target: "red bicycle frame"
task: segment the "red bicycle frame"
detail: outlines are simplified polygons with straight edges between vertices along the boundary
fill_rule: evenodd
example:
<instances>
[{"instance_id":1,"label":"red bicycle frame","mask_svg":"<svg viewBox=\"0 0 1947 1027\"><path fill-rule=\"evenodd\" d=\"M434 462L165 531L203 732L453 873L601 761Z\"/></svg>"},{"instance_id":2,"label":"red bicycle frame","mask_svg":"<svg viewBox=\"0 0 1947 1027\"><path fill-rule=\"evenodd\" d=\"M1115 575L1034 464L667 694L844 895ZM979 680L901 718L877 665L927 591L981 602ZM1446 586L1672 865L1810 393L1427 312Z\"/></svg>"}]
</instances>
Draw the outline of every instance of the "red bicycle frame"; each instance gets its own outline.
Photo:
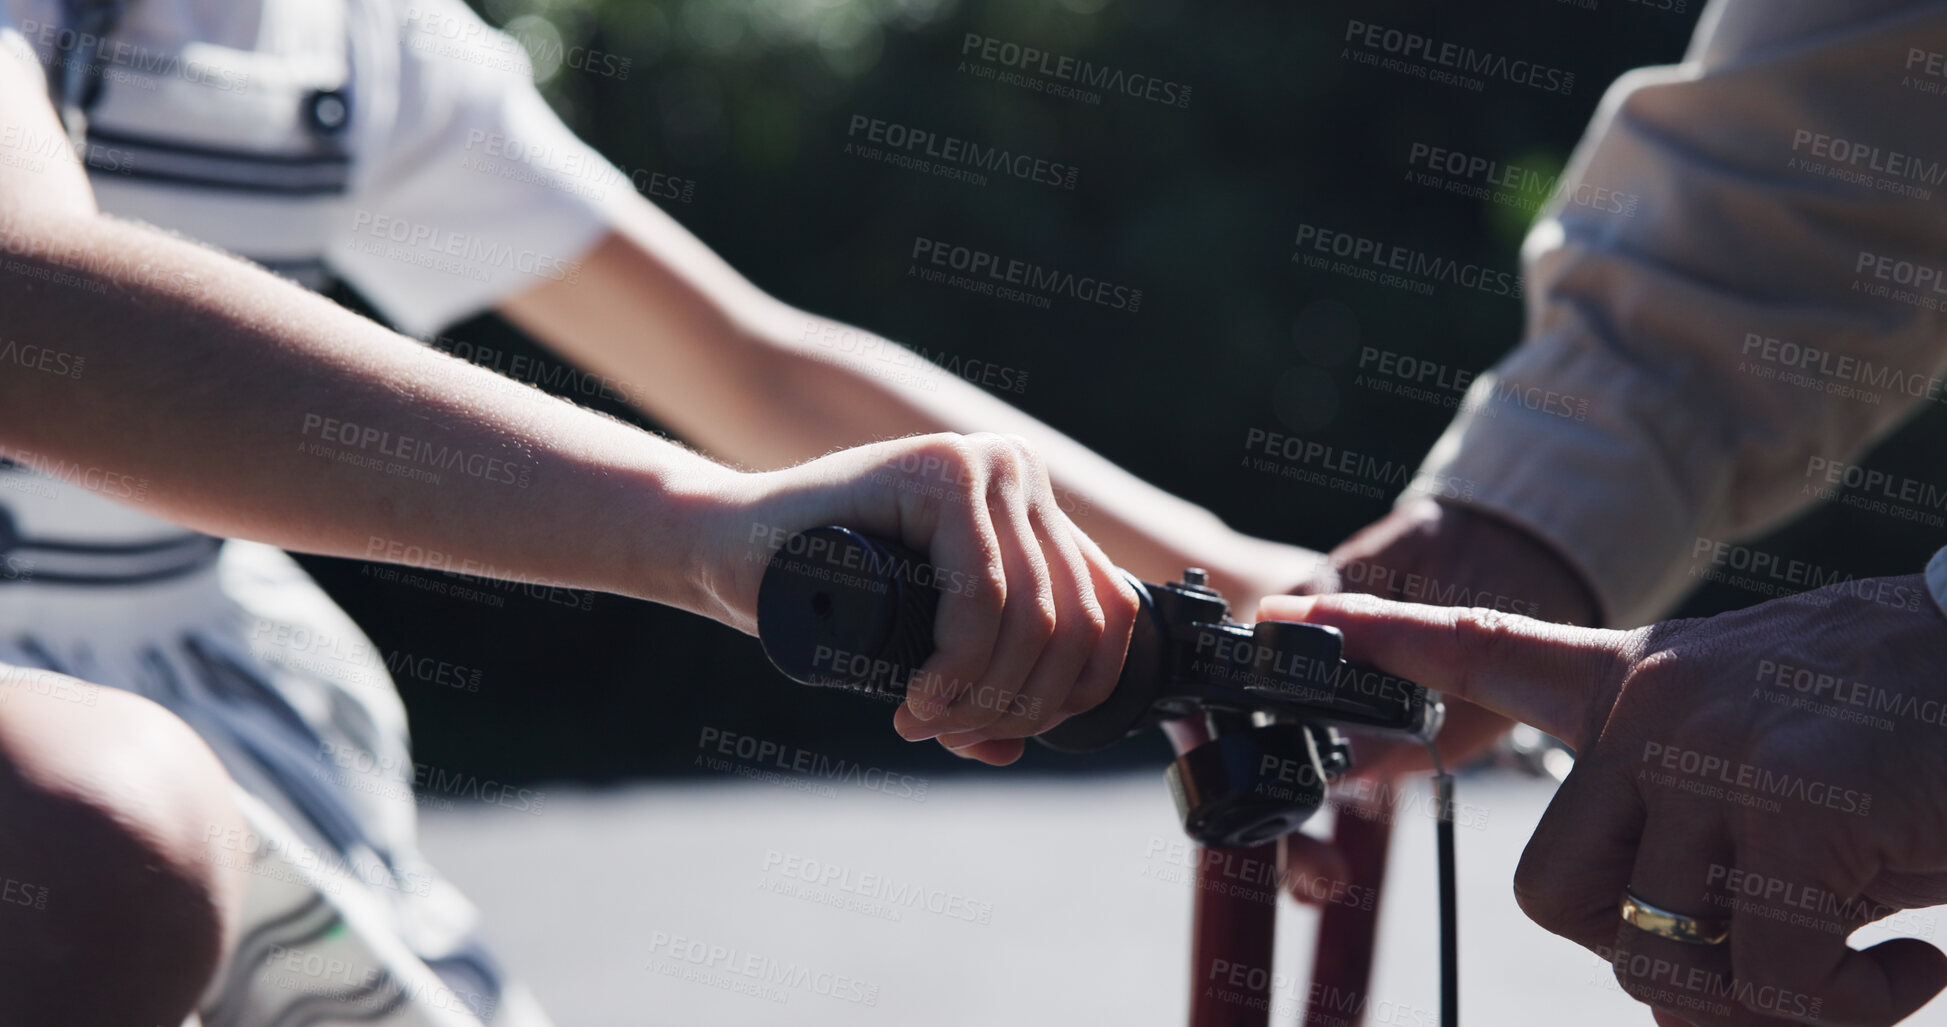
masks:
<instances>
[{"instance_id":1,"label":"red bicycle frame","mask_svg":"<svg viewBox=\"0 0 1947 1027\"><path fill-rule=\"evenodd\" d=\"M1279 874L1268 888L1237 888L1222 868L1244 859L1244 866L1278 866L1276 844L1240 850L1209 850L1199 846L1192 932L1190 1027L1264 1027L1277 1009L1273 965L1278 894L1283 881ZM1368 889L1376 897L1369 910L1359 905L1328 904L1321 913L1301 1027L1355 1027L1363 1021L1376 946L1379 908L1391 832L1389 821L1341 814L1334 825L1334 840L1349 866L1347 883Z\"/></svg>"}]
</instances>

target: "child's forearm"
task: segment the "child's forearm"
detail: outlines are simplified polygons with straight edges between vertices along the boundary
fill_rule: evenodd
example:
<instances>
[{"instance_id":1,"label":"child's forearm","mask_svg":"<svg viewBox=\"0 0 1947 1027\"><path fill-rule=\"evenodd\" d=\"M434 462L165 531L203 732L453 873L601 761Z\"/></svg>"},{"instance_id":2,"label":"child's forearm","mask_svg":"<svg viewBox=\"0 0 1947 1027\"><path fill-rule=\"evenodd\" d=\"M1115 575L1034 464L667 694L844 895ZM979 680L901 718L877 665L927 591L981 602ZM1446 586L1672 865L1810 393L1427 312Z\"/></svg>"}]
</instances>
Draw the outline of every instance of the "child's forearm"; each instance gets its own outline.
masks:
<instances>
[{"instance_id":1,"label":"child's forearm","mask_svg":"<svg viewBox=\"0 0 1947 1027\"><path fill-rule=\"evenodd\" d=\"M57 474L81 467L80 479L116 481L105 493L197 529L296 549L608 590L702 611L713 602L695 591L698 531L733 473L667 441L418 345L245 263L154 231L96 216L64 214L6 219L7 267L0 274L0 344L37 359L0 361L0 455Z\"/></svg>"},{"instance_id":2,"label":"child's forearm","mask_svg":"<svg viewBox=\"0 0 1947 1027\"><path fill-rule=\"evenodd\" d=\"M1125 568L1152 581L1172 580L1187 565L1204 566L1219 589L1243 602L1315 579L1327 566L1319 553L1242 535L1207 511L1131 475L1080 443L972 383L879 336L791 308L763 294L693 236L647 202L634 203L619 216L616 228L582 260L576 280L543 283L503 303L502 309L555 352L624 384L628 398L685 438L725 459L753 467L780 467L846 446L918 433L995 431L1027 438L1046 462L1067 514ZM983 366L997 386L1026 381L1020 370Z\"/></svg>"}]
</instances>

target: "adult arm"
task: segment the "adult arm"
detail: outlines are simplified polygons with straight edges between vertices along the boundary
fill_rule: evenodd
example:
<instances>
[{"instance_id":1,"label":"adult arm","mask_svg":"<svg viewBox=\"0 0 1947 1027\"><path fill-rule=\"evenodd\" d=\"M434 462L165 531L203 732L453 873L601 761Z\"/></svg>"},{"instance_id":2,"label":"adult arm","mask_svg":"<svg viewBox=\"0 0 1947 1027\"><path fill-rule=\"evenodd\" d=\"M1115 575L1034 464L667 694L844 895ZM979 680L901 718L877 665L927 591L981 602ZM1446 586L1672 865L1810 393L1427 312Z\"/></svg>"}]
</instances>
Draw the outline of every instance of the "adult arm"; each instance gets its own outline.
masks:
<instances>
[{"instance_id":1,"label":"adult arm","mask_svg":"<svg viewBox=\"0 0 1947 1027\"><path fill-rule=\"evenodd\" d=\"M1947 150L1938 131L1947 47L1947 4L1909 0L1802 0L1786 4L1725 0L1709 6L1684 63L1628 73L1611 88L1565 173L1560 193L1524 246L1530 317L1525 342L1475 384L1460 415L1434 448L1408 498L1440 494L1439 482L1476 482L1471 506L1526 530L1567 561L1592 588L1604 623L1641 624L1671 606L1690 584L1683 559L1704 547L1756 533L1803 508L1869 444L1940 393L1947 338L1939 307L1947 298L1947 199L1941 196Z\"/></svg>"}]
</instances>

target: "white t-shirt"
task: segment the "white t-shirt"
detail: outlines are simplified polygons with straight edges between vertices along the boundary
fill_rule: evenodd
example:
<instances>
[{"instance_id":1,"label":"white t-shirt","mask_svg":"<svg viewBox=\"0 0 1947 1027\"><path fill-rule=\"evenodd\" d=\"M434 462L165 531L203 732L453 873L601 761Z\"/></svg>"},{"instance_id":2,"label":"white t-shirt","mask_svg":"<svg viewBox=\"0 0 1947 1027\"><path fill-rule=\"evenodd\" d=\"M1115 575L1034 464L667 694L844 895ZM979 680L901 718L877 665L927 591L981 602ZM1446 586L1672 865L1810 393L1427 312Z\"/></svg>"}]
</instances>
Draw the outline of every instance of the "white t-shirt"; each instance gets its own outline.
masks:
<instances>
[{"instance_id":1,"label":"white t-shirt","mask_svg":"<svg viewBox=\"0 0 1947 1027\"><path fill-rule=\"evenodd\" d=\"M609 208L633 185L565 127L537 94L523 47L485 24L458 0L133 0L105 44L62 29L60 0L0 0L0 35L30 46L45 67L96 58L101 94L88 113L90 175L102 210L188 234L315 286L326 269L351 283L408 334L428 334L543 281L568 279L610 221ZM25 140L24 153L56 143Z\"/></svg>"}]
</instances>

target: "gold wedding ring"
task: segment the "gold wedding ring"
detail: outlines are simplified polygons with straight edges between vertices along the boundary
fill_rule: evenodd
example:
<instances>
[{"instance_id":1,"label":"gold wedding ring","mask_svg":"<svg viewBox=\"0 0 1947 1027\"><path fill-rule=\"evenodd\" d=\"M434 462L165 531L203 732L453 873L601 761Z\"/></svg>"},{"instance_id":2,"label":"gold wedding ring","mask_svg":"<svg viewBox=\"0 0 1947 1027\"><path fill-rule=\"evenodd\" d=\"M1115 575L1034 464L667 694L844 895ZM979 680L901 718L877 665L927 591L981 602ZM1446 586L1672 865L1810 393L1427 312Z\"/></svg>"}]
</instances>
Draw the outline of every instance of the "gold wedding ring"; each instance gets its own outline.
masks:
<instances>
[{"instance_id":1,"label":"gold wedding ring","mask_svg":"<svg viewBox=\"0 0 1947 1027\"><path fill-rule=\"evenodd\" d=\"M1728 938L1730 930L1729 920L1696 918L1675 913L1645 902L1626 889L1621 901L1621 916L1623 921L1642 931L1685 944L1706 945L1722 945Z\"/></svg>"}]
</instances>

